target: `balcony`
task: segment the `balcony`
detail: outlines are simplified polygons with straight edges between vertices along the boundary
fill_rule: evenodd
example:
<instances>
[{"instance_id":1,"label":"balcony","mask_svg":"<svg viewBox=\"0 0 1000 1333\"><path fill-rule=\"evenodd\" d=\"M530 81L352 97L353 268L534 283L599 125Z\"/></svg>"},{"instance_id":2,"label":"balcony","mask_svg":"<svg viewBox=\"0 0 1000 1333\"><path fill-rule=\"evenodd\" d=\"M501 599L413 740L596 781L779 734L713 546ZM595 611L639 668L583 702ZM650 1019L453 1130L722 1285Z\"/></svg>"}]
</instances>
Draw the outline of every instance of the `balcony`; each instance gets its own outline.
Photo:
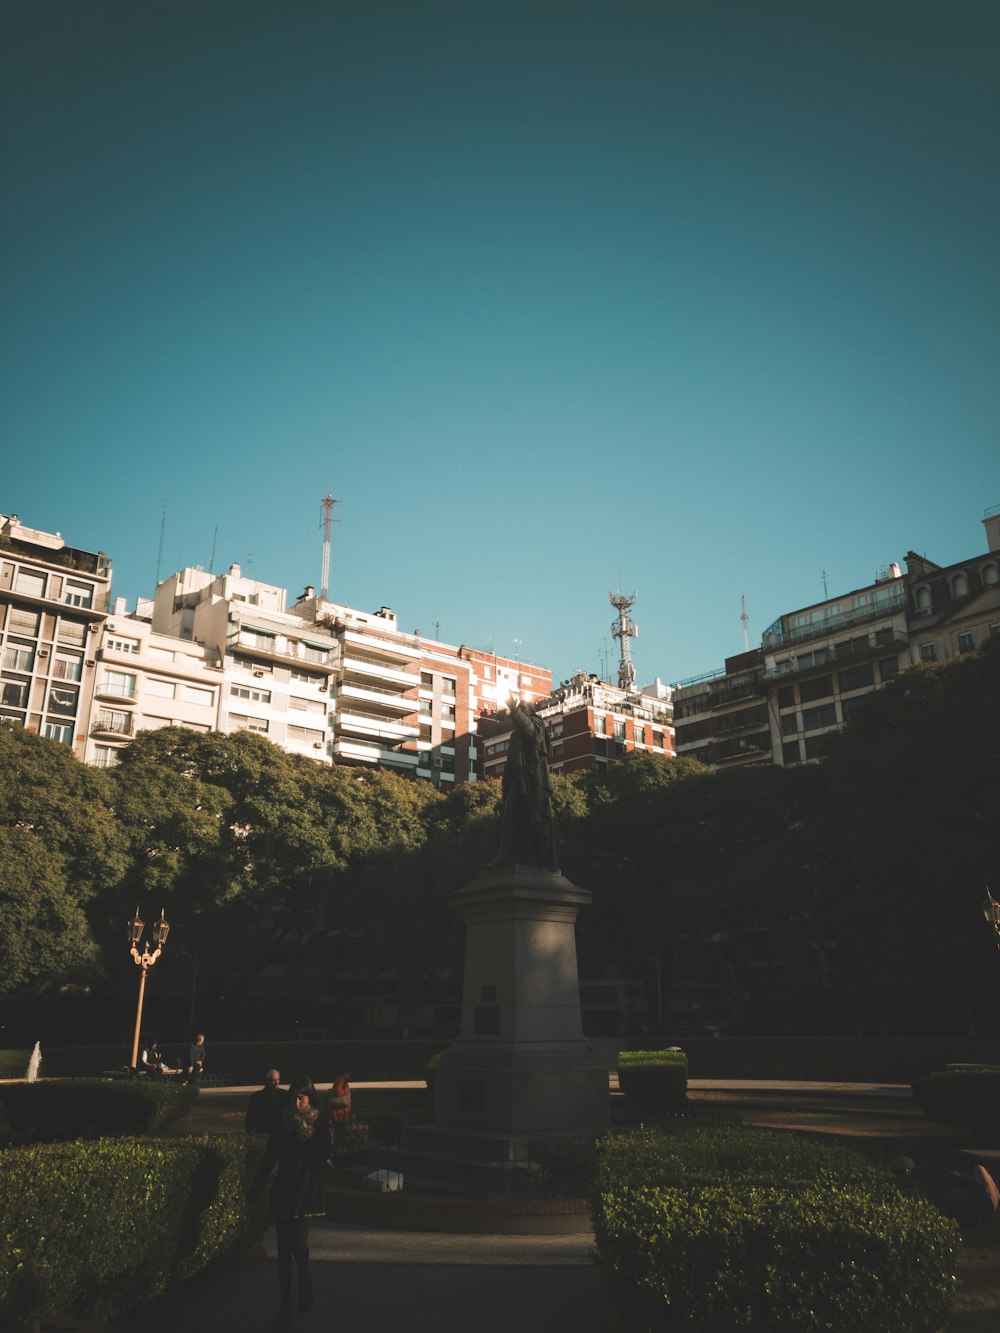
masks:
<instances>
[{"instance_id":1,"label":"balcony","mask_svg":"<svg viewBox=\"0 0 1000 1333\"><path fill-rule=\"evenodd\" d=\"M419 726L388 720L382 717L360 713L339 711L336 715L336 727L339 734L347 734L373 740L385 745L397 745L406 740L416 739L419 734Z\"/></svg>"},{"instance_id":2,"label":"balcony","mask_svg":"<svg viewBox=\"0 0 1000 1333\"><path fill-rule=\"evenodd\" d=\"M95 690L96 697L123 701L134 702L137 695L137 685L135 676L129 675L117 675L109 673L100 680Z\"/></svg>"},{"instance_id":3,"label":"balcony","mask_svg":"<svg viewBox=\"0 0 1000 1333\"><path fill-rule=\"evenodd\" d=\"M735 684L728 687L722 686L710 692L709 697L709 707L714 708L723 707L750 698L763 696L766 687L761 677L756 679Z\"/></svg>"},{"instance_id":4,"label":"balcony","mask_svg":"<svg viewBox=\"0 0 1000 1333\"><path fill-rule=\"evenodd\" d=\"M419 660L421 653L418 641L401 638L389 638L376 634L347 629L341 636L345 651L352 649L359 650L363 653L390 661L406 664Z\"/></svg>"},{"instance_id":5,"label":"balcony","mask_svg":"<svg viewBox=\"0 0 1000 1333\"><path fill-rule=\"evenodd\" d=\"M709 764L720 765L728 763L747 762L758 762L771 756L771 748L769 731L757 736L730 739L711 745L704 757Z\"/></svg>"},{"instance_id":6,"label":"balcony","mask_svg":"<svg viewBox=\"0 0 1000 1333\"><path fill-rule=\"evenodd\" d=\"M766 705L758 708L747 709L736 713L720 716L712 719L711 732L712 736L727 735L734 735L739 732L762 728L767 730L769 726Z\"/></svg>"},{"instance_id":7,"label":"balcony","mask_svg":"<svg viewBox=\"0 0 1000 1333\"><path fill-rule=\"evenodd\" d=\"M354 683L369 684L373 681L386 681L395 684L400 690L419 687L419 672L405 670L401 668L384 665L381 663L352 655L344 657L343 666L345 681L349 678L354 678Z\"/></svg>"},{"instance_id":8,"label":"balcony","mask_svg":"<svg viewBox=\"0 0 1000 1333\"><path fill-rule=\"evenodd\" d=\"M333 742L333 756L342 762L369 765L384 765L396 768L416 769L419 756L415 751L396 751L374 744L367 744L340 737Z\"/></svg>"},{"instance_id":9,"label":"balcony","mask_svg":"<svg viewBox=\"0 0 1000 1333\"><path fill-rule=\"evenodd\" d=\"M401 695L398 691L386 689L369 683L359 684L345 680L336 685L335 697L341 701L341 706L347 703L363 705L366 710L381 712L393 716L409 715L417 711L417 700Z\"/></svg>"},{"instance_id":10,"label":"balcony","mask_svg":"<svg viewBox=\"0 0 1000 1333\"><path fill-rule=\"evenodd\" d=\"M229 650L242 650L269 661L287 665L291 662L304 664L318 673L331 674L336 668L334 645L312 645L280 635L263 632L241 627L235 635L230 637Z\"/></svg>"},{"instance_id":11,"label":"balcony","mask_svg":"<svg viewBox=\"0 0 1000 1333\"><path fill-rule=\"evenodd\" d=\"M889 595L870 606L855 608L848 612L830 616L804 626L782 628L773 626L763 635L762 644L764 651L777 651L795 644L821 638L827 638L850 628L886 618L905 611L905 594L903 586L891 589Z\"/></svg>"},{"instance_id":12,"label":"balcony","mask_svg":"<svg viewBox=\"0 0 1000 1333\"><path fill-rule=\"evenodd\" d=\"M822 647L766 668L764 675L768 682L819 670L826 670L849 663L874 659L909 647L907 634L895 628L885 633L877 632L874 643L868 639L863 643L854 641Z\"/></svg>"},{"instance_id":13,"label":"balcony","mask_svg":"<svg viewBox=\"0 0 1000 1333\"><path fill-rule=\"evenodd\" d=\"M105 737L130 737L134 735L135 729L135 714L127 713L100 711L94 717L91 727L91 735Z\"/></svg>"}]
</instances>

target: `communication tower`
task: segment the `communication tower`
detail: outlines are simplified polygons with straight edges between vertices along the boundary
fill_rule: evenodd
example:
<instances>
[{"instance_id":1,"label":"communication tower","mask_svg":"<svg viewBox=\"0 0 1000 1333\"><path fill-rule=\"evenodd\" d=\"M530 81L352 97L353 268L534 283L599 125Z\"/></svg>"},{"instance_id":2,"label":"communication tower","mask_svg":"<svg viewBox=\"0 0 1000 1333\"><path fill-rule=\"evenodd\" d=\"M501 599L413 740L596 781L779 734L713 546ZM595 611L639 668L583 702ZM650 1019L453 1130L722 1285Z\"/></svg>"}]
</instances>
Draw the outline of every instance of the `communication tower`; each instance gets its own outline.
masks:
<instances>
[{"instance_id":1,"label":"communication tower","mask_svg":"<svg viewBox=\"0 0 1000 1333\"><path fill-rule=\"evenodd\" d=\"M636 592L626 595L620 592L609 592L610 603L618 610L618 618L612 624L612 636L620 641L620 660L618 674L618 686L623 689L633 689L635 682L635 671L631 660L630 639L637 636L637 627L630 617L629 612L636 599Z\"/></svg>"},{"instance_id":2,"label":"communication tower","mask_svg":"<svg viewBox=\"0 0 1000 1333\"><path fill-rule=\"evenodd\" d=\"M320 525L323 530L323 548L319 597L321 601L328 600L329 588L331 540L331 526L334 521L341 521L339 515L335 513L336 507L342 503L334 499L330 493L325 493L322 499Z\"/></svg>"}]
</instances>

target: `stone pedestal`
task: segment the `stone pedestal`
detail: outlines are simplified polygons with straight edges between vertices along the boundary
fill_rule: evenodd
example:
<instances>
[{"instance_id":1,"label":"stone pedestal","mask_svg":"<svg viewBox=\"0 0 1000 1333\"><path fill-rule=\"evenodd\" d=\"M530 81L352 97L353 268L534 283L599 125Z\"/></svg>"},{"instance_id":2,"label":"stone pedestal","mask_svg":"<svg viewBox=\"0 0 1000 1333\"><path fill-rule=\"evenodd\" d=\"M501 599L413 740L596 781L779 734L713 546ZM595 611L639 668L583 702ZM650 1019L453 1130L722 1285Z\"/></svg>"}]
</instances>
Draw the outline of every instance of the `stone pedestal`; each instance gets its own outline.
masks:
<instances>
[{"instance_id":1,"label":"stone pedestal","mask_svg":"<svg viewBox=\"0 0 1000 1333\"><path fill-rule=\"evenodd\" d=\"M464 917L467 928L461 1034L443 1054L434 1081L434 1125L427 1127L425 1140L464 1154L487 1144L490 1156L517 1156L529 1140L592 1136L609 1123L608 1069L582 1035L575 937L575 918L592 897L557 872L531 867L515 866L487 870L452 896L451 902Z\"/></svg>"}]
</instances>

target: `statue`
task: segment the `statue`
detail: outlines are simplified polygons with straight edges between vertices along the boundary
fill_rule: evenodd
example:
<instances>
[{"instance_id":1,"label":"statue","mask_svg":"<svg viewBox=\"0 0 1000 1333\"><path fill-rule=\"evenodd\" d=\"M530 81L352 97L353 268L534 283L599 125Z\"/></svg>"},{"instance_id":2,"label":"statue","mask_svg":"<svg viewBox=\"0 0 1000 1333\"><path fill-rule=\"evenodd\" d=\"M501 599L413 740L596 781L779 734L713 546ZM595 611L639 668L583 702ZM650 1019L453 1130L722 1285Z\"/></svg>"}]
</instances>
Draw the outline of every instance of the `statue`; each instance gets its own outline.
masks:
<instances>
[{"instance_id":1,"label":"statue","mask_svg":"<svg viewBox=\"0 0 1000 1333\"><path fill-rule=\"evenodd\" d=\"M512 725L512 733L503 776L503 796L499 853L492 863L493 867L519 865L557 869L556 845L551 810L551 785L549 771L549 743L544 721L516 699L509 705Z\"/></svg>"}]
</instances>

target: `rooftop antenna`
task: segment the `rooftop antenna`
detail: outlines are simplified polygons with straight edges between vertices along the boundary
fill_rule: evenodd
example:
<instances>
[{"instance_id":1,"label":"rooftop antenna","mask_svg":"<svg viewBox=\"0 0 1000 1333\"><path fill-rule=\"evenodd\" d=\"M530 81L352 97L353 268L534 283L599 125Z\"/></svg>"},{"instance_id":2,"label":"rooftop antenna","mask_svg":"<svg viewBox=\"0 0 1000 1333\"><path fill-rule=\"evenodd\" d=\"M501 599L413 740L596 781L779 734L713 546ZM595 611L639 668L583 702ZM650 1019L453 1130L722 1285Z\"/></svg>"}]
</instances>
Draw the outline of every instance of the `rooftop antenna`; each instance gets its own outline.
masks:
<instances>
[{"instance_id":1,"label":"rooftop antenna","mask_svg":"<svg viewBox=\"0 0 1000 1333\"><path fill-rule=\"evenodd\" d=\"M744 643L744 651L749 651L750 646L748 629L749 623L749 619L746 608L745 593L741 594L741 612L740 619L742 623Z\"/></svg>"},{"instance_id":2,"label":"rooftop antenna","mask_svg":"<svg viewBox=\"0 0 1000 1333\"><path fill-rule=\"evenodd\" d=\"M210 575L214 575L214 563L216 552L218 529L217 524L214 531L212 549L209 570Z\"/></svg>"},{"instance_id":3,"label":"rooftop antenna","mask_svg":"<svg viewBox=\"0 0 1000 1333\"><path fill-rule=\"evenodd\" d=\"M824 598L828 598L828 576L826 571L824 570L821 575L824 591Z\"/></svg>"},{"instance_id":4,"label":"rooftop antenna","mask_svg":"<svg viewBox=\"0 0 1000 1333\"><path fill-rule=\"evenodd\" d=\"M329 592L330 558L331 550L331 529L332 523L342 521L339 513L335 512L340 502L328 492L322 497L320 526L323 530L323 548L319 596L319 600L328 600Z\"/></svg>"},{"instance_id":5,"label":"rooftop antenna","mask_svg":"<svg viewBox=\"0 0 1000 1333\"><path fill-rule=\"evenodd\" d=\"M610 603L618 610L618 617L611 627L613 637L619 639L621 644L621 654L618 673L618 684L620 688L628 690L634 688L635 680L635 671L632 663L629 640L637 635L637 627L630 617L629 612L636 599L636 591L627 596L620 591L616 592L609 592Z\"/></svg>"},{"instance_id":6,"label":"rooftop antenna","mask_svg":"<svg viewBox=\"0 0 1000 1333\"><path fill-rule=\"evenodd\" d=\"M160 581L160 575L164 541L166 517L168 505L168 499L164 497L157 559L154 586L158 586Z\"/></svg>"},{"instance_id":7,"label":"rooftop antenna","mask_svg":"<svg viewBox=\"0 0 1000 1333\"><path fill-rule=\"evenodd\" d=\"M252 551L247 553L246 561L247 577L252 579L253 569L253 564L254 556Z\"/></svg>"}]
</instances>

